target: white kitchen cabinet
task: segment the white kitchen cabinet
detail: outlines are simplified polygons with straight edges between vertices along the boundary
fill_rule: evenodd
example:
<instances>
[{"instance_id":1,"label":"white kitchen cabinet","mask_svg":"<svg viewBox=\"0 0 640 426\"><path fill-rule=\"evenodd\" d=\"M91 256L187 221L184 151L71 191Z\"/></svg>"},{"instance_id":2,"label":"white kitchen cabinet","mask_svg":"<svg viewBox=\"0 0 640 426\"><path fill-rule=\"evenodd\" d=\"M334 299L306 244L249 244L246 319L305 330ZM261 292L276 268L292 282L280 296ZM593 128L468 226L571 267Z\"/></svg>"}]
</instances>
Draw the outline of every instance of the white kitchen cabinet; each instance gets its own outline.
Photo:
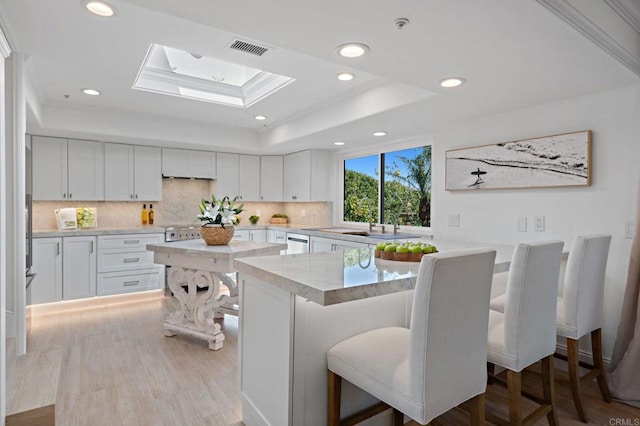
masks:
<instances>
[{"instance_id":1,"label":"white kitchen cabinet","mask_svg":"<svg viewBox=\"0 0 640 426\"><path fill-rule=\"evenodd\" d=\"M200 178L205 179L212 179L216 178L216 152L162 148L162 175L166 177Z\"/></svg>"},{"instance_id":2,"label":"white kitchen cabinet","mask_svg":"<svg viewBox=\"0 0 640 426\"><path fill-rule=\"evenodd\" d=\"M344 240L319 237L312 236L310 239L310 252L326 252L342 250L354 248L363 249L368 249L369 245L366 243L353 242Z\"/></svg>"},{"instance_id":3,"label":"white kitchen cabinet","mask_svg":"<svg viewBox=\"0 0 640 426\"><path fill-rule=\"evenodd\" d=\"M99 142L38 136L32 136L33 172L33 200L104 200L104 144Z\"/></svg>"},{"instance_id":4,"label":"white kitchen cabinet","mask_svg":"<svg viewBox=\"0 0 640 426\"><path fill-rule=\"evenodd\" d=\"M283 188L284 194L283 201L326 201L330 199L330 156L329 152L317 150L308 150L291 154L284 156L284 181Z\"/></svg>"},{"instance_id":5,"label":"white kitchen cabinet","mask_svg":"<svg viewBox=\"0 0 640 426\"><path fill-rule=\"evenodd\" d=\"M234 236L233 234L232 240L237 241L250 241L250 234L249 230L241 230L235 229L234 232Z\"/></svg>"},{"instance_id":6,"label":"white kitchen cabinet","mask_svg":"<svg viewBox=\"0 0 640 426\"><path fill-rule=\"evenodd\" d=\"M231 199L239 195L238 179L239 161L238 154L218 153L216 157L217 171L217 176L215 192L217 198L227 196Z\"/></svg>"},{"instance_id":7,"label":"white kitchen cabinet","mask_svg":"<svg viewBox=\"0 0 640 426\"><path fill-rule=\"evenodd\" d=\"M287 240L286 233L285 231L272 230L270 229L266 231L266 236L267 242L272 243L287 244ZM286 250L282 250L281 249L280 254L286 254Z\"/></svg>"},{"instance_id":8,"label":"white kitchen cabinet","mask_svg":"<svg viewBox=\"0 0 640 426\"><path fill-rule=\"evenodd\" d=\"M32 159L33 181L33 200L66 200L68 196L68 176L67 139L37 136L32 136Z\"/></svg>"},{"instance_id":9,"label":"white kitchen cabinet","mask_svg":"<svg viewBox=\"0 0 640 426\"><path fill-rule=\"evenodd\" d=\"M105 143L105 201L157 201L162 199L162 157L160 148L135 146L122 144Z\"/></svg>"},{"instance_id":10,"label":"white kitchen cabinet","mask_svg":"<svg viewBox=\"0 0 640 426\"><path fill-rule=\"evenodd\" d=\"M134 146L134 179L135 199L150 201L157 201L162 200L162 157L160 148L141 146Z\"/></svg>"},{"instance_id":11,"label":"white kitchen cabinet","mask_svg":"<svg viewBox=\"0 0 640 426\"><path fill-rule=\"evenodd\" d=\"M239 200L244 201L260 201L260 157L253 155L238 155L238 192Z\"/></svg>"},{"instance_id":12,"label":"white kitchen cabinet","mask_svg":"<svg viewBox=\"0 0 640 426\"><path fill-rule=\"evenodd\" d=\"M134 153L132 145L105 143L105 200L110 201L129 201L134 199Z\"/></svg>"},{"instance_id":13,"label":"white kitchen cabinet","mask_svg":"<svg viewBox=\"0 0 640 426\"><path fill-rule=\"evenodd\" d=\"M31 305L61 301L62 299L63 260L62 251L62 238L59 237L55 238L37 238L33 240L33 261L32 272L37 274L27 290L30 294Z\"/></svg>"},{"instance_id":14,"label":"white kitchen cabinet","mask_svg":"<svg viewBox=\"0 0 640 426\"><path fill-rule=\"evenodd\" d=\"M68 200L104 200L104 167L105 163L104 154L104 143L100 142L77 140L68 140Z\"/></svg>"},{"instance_id":15,"label":"white kitchen cabinet","mask_svg":"<svg viewBox=\"0 0 640 426\"><path fill-rule=\"evenodd\" d=\"M284 161L283 156L260 156L260 201L283 201L283 173Z\"/></svg>"},{"instance_id":16,"label":"white kitchen cabinet","mask_svg":"<svg viewBox=\"0 0 640 426\"><path fill-rule=\"evenodd\" d=\"M84 298L96 296L96 266L97 260L96 245L96 237L92 236L80 236L76 237L63 237L63 287L62 295L64 300L68 300Z\"/></svg>"},{"instance_id":17,"label":"white kitchen cabinet","mask_svg":"<svg viewBox=\"0 0 640 426\"><path fill-rule=\"evenodd\" d=\"M258 229L254 230L250 230L249 233L249 241L254 242L267 242L267 231L264 229Z\"/></svg>"},{"instance_id":18,"label":"white kitchen cabinet","mask_svg":"<svg viewBox=\"0 0 640 426\"><path fill-rule=\"evenodd\" d=\"M159 243L164 241L164 234L126 234L122 235L112 235L98 236L97 242L98 246L97 265L97 296L127 293L164 288L165 280L164 266L154 264L153 252L145 250L147 244Z\"/></svg>"}]
</instances>

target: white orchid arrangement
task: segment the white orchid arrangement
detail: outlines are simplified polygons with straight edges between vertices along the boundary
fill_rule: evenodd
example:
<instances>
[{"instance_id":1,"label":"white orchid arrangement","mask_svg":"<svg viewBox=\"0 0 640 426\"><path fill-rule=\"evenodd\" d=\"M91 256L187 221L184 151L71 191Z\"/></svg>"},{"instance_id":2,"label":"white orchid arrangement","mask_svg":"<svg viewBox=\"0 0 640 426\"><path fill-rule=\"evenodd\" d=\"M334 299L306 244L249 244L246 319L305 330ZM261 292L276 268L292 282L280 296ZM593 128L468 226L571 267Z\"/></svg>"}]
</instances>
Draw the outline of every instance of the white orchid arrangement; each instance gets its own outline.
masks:
<instances>
[{"instance_id":1,"label":"white orchid arrangement","mask_svg":"<svg viewBox=\"0 0 640 426\"><path fill-rule=\"evenodd\" d=\"M219 224L223 227L226 225L231 225L237 223L238 219L237 215L243 211L243 204L236 206L235 204L237 197L232 200L227 196L217 200L213 194L210 200L203 199L199 205L200 213L197 217L206 224Z\"/></svg>"}]
</instances>

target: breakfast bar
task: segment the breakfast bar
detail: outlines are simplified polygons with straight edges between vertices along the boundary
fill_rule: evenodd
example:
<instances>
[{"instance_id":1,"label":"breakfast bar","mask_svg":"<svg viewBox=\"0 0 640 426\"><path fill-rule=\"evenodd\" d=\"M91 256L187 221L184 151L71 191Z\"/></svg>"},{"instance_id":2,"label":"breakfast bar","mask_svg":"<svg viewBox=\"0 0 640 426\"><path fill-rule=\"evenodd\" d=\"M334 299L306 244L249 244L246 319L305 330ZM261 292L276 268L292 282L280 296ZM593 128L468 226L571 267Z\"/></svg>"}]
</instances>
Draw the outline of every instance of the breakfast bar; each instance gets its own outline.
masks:
<instances>
[{"instance_id":1,"label":"breakfast bar","mask_svg":"<svg viewBox=\"0 0 640 426\"><path fill-rule=\"evenodd\" d=\"M233 268L239 272L240 313L239 330L239 379L244 423L248 426L273 424L282 425L326 425L327 375L326 351L337 343L356 334L377 328L391 326L409 327L413 291L419 266L419 262L399 262L375 258L370 247L333 252L235 259ZM494 272L508 271L513 247L491 244L437 240L432 243L441 251L480 247L488 247L497 250ZM374 403L375 399L347 383L343 383L342 416L354 413ZM381 413L373 422L385 422L390 413Z\"/></svg>"},{"instance_id":2,"label":"breakfast bar","mask_svg":"<svg viewBox=\"0 0 640 426\"><path fill-rule=\"evenodd\" d=\"M166 336L173 336L178 332L208 341L210 349L217 350L223 347L224 335L219 324L214 322L214 318L230 311L238 301L237 283L226 274L235 272L232 262L237 258L275 254L286 248L286 244L233 241L227 245L208 246L200 239L147 245L147 250L154 251L154 263L172 266L167 278L167 284L174 295L180 302L180 308L167 316L163 324ZM220 282L229 288L230 295L221 295ZM198 288L208 288L199 295Z\"/></svg>"}]
</instances>

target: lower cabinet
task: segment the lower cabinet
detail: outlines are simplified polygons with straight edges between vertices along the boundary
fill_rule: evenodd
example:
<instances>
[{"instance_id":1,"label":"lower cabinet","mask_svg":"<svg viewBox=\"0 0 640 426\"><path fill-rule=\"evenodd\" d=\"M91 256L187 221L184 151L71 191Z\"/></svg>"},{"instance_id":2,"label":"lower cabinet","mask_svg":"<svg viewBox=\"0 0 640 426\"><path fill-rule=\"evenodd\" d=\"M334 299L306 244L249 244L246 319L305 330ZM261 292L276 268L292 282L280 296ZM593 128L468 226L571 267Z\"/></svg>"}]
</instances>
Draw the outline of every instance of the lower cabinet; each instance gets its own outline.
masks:
<instances>
[{"instance_id":1,"label":"lower cabinet","mask_svg":"<svg viewBox=\"0 0 640 426\"><path fill-rule=\"evenodd\" d=\"M96 262L97 258L96 247L96 236L80 236L76 237L63 237L63 299L68 300L91 297L96 295Z\"/></svg>"},{"instance_id":2,"label":"lower cabinet","mask_svg":"<svg viewBox=\"0 0 640 426\"><path fill-rule=\"evenodd\" d=\"M107 235L98 237L98 266L97 295L102 296L165 288L165 269L163 265L157 265L153 263L153 252L146 250L146 244L164 242L164 234L133 234L129 235Z\"/></svg>"},{"instance_id":3,"label":"lower cabinet","mask_svg":"<svg viewBox=\"0 0 640 426\"><path fill-rule=\"evenodd\" d=\"M38 304L56 302L62 300L62 281L63 277L62 250L62 238L59 237L55 238L38 238L33 240L33 261L32 272L37 274L27 289L31 296L26 299L33 305Z\"/></svg>"},{"instance_id":4,"label":"lower cabinet","mask_svg":"<svg viewBox=\"0 0 640 426\"><path fill-rule=\"evenodd\" d=\"M369 245L365 243L361 243L321 237L312 236L310 239L310 252L326 252L335 251L353 248L369 248Z\"/></svg>"},{"instance_id":5,"label":"lower cabinet","mask_svg":"<svg viewBox=\"0 0 640 426\"><path fill-rule=\"evenodd\" d=\"M235 230L234 234L232 239L238 241L263 242L267 242L267 230L263 229L257 229L255 230Z\"/></svg>"},{"instance_id":6,"label":"lower cabinet","mask_svg":"<svg viewBox=\"0 0 640 426\"><path fill-rule=\"evenodd\" d=\"M117 294L165 288L165 267L153 263L153 253L146 250L146 244L164 241L164 234L129 234L123 235L87 236L37 238L33 239L33 263L32 270L36 275L28 289L29 294L28 299L31 305Z\"/></svg>"}]
</instances>

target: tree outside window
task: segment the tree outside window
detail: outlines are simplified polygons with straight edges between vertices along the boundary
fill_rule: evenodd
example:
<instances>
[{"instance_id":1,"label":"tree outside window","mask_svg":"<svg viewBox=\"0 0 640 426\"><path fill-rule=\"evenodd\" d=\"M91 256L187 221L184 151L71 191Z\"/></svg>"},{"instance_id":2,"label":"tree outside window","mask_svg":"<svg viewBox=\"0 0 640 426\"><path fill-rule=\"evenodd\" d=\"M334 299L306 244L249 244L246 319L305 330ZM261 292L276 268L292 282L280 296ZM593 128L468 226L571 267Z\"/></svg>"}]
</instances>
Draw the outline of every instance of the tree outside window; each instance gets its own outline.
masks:
<instances>
[{"instance_id":1,"label":"tree outside window","mask_svg":"<svg viewBox=\"0 0 640 426\"><path fill-rule=\"evenodd\" d=\"M431 210L431 146L424 146L345 160L344 165L344 220L350 222L376 222L415 226L430 226ZM383 175L378 171L384 170Z\"/></svg>"}]
</instances>

